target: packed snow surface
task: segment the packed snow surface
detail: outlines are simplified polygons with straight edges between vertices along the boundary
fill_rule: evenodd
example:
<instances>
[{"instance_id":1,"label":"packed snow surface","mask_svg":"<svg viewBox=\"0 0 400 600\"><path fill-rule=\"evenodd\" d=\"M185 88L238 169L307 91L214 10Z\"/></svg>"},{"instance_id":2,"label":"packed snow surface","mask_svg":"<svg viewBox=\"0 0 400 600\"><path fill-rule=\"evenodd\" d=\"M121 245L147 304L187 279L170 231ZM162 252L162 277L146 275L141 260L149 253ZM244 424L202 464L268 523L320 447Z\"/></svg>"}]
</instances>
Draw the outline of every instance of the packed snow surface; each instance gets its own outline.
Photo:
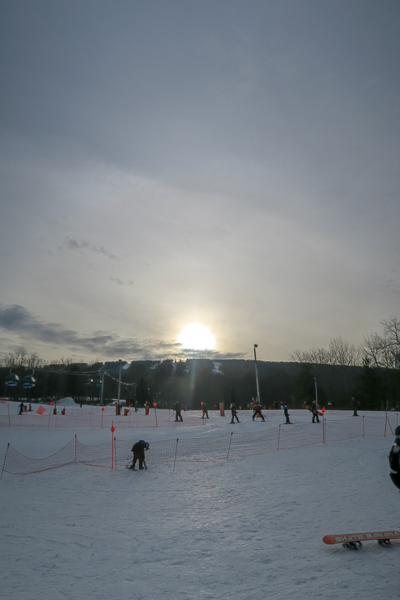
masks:
<instances>
[{"instance_id":1,"label":"packed snow surface","mask_svg":"<svg viewBox=\"0 0 400 600\"><path fill-rule=\"evenodd\" d=\"M389 479L388 456L394 438L390 431L385 435L379 437L334 442L271 452L253 457L202 463L177 463L175 472L172 465L154 465L146 471L133 472L122 466L112 470L76 464L23 477L4 473L1 482L1 526L0 563L2 567L1 595L8 600L33 600L45 598L53 600L233 600L297 599L301 600L355 598L389 600L399 597L400 541L387 548L369 541L358 551L322 544L323 535L400 528L396 517L400 504L399 492ZM249 432L284 423L283 411L270 411L268 422L252 421L250 411L239 412L240 424L230 425L230 417L210 411L210 418L203 427L185 427L185 421L174 428L127 429L113 433L117 438L134 441L141 439L151 442L164 439L216 436L236 431ZM5 456L7 441L24 456L39 458L51 455L72 439L71 429L4 428L0 429L0 450ZM90 428L77 431L82 444L99 444L111 439L111 431ZM311 420L309 412L292 410L293 428ZM352 420L352 412L339 415L327 414L327 419ZM378 418L385 420L385 413L372 413Z\"/></svg>"}]
</instances>

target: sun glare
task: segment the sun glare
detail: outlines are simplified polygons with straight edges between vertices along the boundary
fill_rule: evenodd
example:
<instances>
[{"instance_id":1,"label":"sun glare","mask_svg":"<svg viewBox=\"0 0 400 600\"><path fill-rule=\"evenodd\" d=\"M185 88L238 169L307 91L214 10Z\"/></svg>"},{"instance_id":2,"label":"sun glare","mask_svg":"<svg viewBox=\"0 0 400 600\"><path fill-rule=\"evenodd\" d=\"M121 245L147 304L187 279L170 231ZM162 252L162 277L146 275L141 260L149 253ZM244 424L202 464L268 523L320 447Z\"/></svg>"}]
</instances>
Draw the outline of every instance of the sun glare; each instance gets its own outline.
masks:
<instances>
[{"instance_id":1,"label":"sun glare","mask_svg":"<svg viewBox=\"0 0 400 600\"><path fill-rule=\"evenodd\" d=\"M209 329L199 324L194 323L186 325L180 334L178 341L182 346L183 349L198 350L211 350L215 348L215 339L209 330Z\"/></svg>"}]
</instances>

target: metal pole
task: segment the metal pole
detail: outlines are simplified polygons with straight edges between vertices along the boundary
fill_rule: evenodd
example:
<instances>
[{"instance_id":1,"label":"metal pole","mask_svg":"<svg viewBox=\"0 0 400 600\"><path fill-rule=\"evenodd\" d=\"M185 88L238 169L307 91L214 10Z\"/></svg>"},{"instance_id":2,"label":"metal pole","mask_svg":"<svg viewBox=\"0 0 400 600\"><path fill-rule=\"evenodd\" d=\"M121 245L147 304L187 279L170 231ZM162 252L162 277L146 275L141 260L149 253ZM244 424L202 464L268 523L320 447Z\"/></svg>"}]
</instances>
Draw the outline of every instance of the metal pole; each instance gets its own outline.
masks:
<instances>
[{"instance_id":1,"label":"metal pole","mask_svg":"<svg viewBox=\"0 0 400 600\"><path fill-rule=\"evenodd\" d=\"M317 384L317 380L314 376L315 390L315 395L316 407L318 411L318 391Z\"/></svg>"},{"instance_id":2,"label":"metal pole","mask_svg":"<svg viewBox=\"0 0 400 600\"><path fill-rule=\"evenodd\" d=\"M118 404L120 403L120 399L121 383L121 377L122 361L123 360L119 359L119 374L118 391Z\"/></svg>"},{"instance_id":3,"label":"metal pole","mask_svg":"<svg viewBox=\"0 0 400 600\"><path fill-rule=\"evenodd\" d=\"M255 370L256 379L257 397L257 402L260 403L261 403L260 398L259 383L258 376L257 359L256 354L256 349L258 346L258 344L254 344L254 350Z\"/></svg>"},{"instance_id":4,"label":"metal pole","mask_svg":"<svg viewBox=\"0 0 400 600\"><path fill-rule=\"evenodd\" d=\"M102 373L101 386L101 392L100 403L103 407L104 401L104 382L105 372L103 369Z\"/></svg>"}]
</instances>

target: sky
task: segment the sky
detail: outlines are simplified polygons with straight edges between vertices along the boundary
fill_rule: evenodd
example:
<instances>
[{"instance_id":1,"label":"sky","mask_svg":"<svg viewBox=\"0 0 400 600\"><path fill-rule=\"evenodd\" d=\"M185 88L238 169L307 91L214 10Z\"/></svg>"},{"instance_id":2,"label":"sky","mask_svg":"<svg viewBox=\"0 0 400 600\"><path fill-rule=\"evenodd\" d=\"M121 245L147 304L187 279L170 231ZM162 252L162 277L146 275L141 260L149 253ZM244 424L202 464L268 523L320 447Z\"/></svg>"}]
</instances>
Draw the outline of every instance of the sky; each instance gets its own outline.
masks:
<instances>
[{"instance_id":1,"label":"sky","mask_svg":"<svg viewBox=\"0 0 400 600\"><path fill-rule=\"evenodd\" d=\"M251 358L255 342L259 360L286 361L294 351L327 346L337 335L358 347L370 332L380 332L382 319L400 315L400 163L400 6L397 0L112 0L34 0L2 0L0 7L0 275L0 356L22 346L48 360L179 359L193 354L178 341L186 324L195 323L206 327L216 344L201 355L219 358Z\"/></svg>"}]
</instances>

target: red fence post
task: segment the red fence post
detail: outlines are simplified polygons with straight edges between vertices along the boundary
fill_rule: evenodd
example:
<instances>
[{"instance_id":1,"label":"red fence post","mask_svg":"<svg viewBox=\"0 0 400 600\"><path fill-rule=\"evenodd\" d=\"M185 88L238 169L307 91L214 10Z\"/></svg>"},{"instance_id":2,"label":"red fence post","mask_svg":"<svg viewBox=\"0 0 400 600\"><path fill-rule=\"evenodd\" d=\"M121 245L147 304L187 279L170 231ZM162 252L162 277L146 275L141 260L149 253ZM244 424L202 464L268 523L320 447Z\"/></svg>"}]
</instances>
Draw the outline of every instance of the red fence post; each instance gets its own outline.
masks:
<instances>
[{"instance_id":1,"label":"red fence post","mask_svg":"<svg viewBox=\"0 0 400 600\"><path fill-rule=\"evenodd\" d=\"M115 428L112 421L111 431L112 435L112 462L111 469L113 469L114 459L114 437L113 435L115 431Z\"/></svg>"},{"instance_id":2,"label":"red fence post","mask_svg":"<svg viewBox=\"0 0 400 600\"><path fill-rule=\"evenodd\" d=\"M279 451L280 436L281 428L281 424L279 424L278 431L278 441L277 450Z\"/></svg>"}]
</instances>

